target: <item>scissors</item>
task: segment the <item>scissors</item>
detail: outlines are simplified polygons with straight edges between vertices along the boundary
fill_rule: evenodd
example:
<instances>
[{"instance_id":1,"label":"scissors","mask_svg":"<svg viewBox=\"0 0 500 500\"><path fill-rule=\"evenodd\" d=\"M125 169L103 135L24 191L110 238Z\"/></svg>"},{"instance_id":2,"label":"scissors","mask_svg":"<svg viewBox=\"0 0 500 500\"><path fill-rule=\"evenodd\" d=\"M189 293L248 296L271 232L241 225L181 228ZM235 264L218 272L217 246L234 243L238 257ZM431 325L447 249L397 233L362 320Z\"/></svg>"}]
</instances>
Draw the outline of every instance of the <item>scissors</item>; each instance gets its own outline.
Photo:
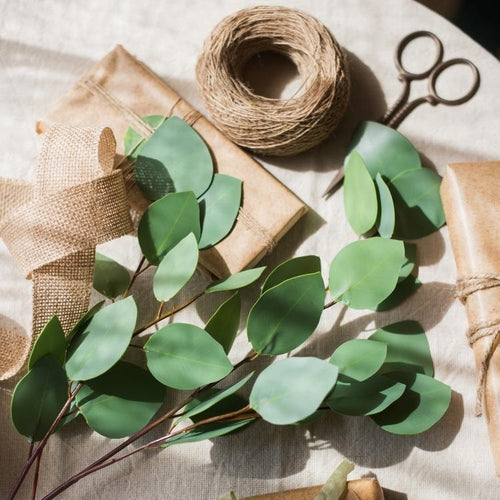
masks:
<instances>
[{"instance_id":1,"label":"scissors","mask_svg":"<svg viewBox=\"0 0 500 500\"><path fill-rule=\"evenodd\" d=\"M478 90L480 83L480 78L478 69L470 60L462 58L456 58L443 61L443 46L441 41L434 33L427 31L416 31L403 38L398 45L394 58L395 65L399 72L398 79L403 85L402 92L394 104L378 122L392 128L397 128L402 121L416 108L426 102L432 105L443 104L451 106L463 104L472 98ZM466 65L472 70L473 80L470 90L461 97L454 99L446 99L439 94L436 88L436 82L439 76L448 68L457 65ZM436 55L433 64L426 70L420 73L416 73L406 70L402 61L403 53L410 42L419 38L429 38L434 42L436 49ZM408 103L412 81L428 78L428 95L419 97ZM333 193L344 177L344 167L342 167L327 188L322 197L328 198Z\"/></svg>"}]
</instances>

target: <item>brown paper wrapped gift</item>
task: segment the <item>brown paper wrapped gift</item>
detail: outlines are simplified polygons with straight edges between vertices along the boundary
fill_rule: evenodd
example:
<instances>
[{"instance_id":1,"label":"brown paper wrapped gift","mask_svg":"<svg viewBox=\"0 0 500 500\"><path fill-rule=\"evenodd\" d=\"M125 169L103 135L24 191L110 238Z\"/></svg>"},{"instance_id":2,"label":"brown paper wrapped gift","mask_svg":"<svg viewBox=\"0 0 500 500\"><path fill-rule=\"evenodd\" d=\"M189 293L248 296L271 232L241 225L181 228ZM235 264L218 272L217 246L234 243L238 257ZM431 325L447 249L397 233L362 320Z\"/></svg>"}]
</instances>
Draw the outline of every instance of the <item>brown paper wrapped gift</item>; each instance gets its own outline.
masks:
<instances>
[{"instance_id":1,"label":"brown paper wrapped gift","mask_svg":"<svg viewBox=\"0 0 500 500\"><path fill-rule=\"evenodd\" d=\"M37 131L41 133L54 123L61 123L78 126L107 126L112 129L117 140L117 163L125 164L120 156L123 152L123 136L130 125L146 138L154 131L139 117L153 114L169 116L175 115L187 121L202 136L212 152L216 169L220 173L231 175L243 180L243 201L236 225L230 235L216 246L201 253L200 263L219 278L252 266L261 259L307 210L306 206L292 193L254 160L235 145L144 65L138 61L121 46L116 46L113 50L85 74L66 95L62 97L37 125ZM128 185L128 195L132 205L140 211L148 204L130 178Z\"/></svg>"},{"instance_id":2,"label":"brown paper wrapped gift","mask_svg":"<svg viewBox=\"0 0 500 500\"><path fill-rule=\"evenodd\" d=\"M500 334L500 162L449 164L441 189L442 198L458 273L457 287L458 295L465 304L469 324L468 337L473 350L479 379L476 414L480 414L483 409L487 420L489 434L497 475L500 475L500 350L497 346Z\"/></svg>"}]
</instances>

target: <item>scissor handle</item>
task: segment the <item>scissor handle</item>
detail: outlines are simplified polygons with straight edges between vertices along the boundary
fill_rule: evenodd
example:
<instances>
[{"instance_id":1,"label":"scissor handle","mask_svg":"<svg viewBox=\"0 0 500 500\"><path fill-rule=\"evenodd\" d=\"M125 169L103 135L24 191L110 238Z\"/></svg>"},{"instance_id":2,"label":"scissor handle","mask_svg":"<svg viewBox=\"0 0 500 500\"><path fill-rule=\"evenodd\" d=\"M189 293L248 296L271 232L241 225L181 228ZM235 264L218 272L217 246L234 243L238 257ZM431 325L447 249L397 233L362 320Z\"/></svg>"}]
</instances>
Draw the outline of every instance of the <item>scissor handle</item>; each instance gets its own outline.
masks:
<instances>
[{"instance_id":1,"label":"scissor handle","mask_svg":"<svg viewBox=\"0 0 500 500\"><path fill-rule=\"evenodd\" d=\"M431 73L428 82L428 89L430 97L436 102L431 102L431 104L435 104L439 103L447 105L459 105L466 102L472 98L478 90L480 83L480 77L478 68L468 59L460 58L454 58L441 63L436 66ZM473 76L473 82L469 91L461 97L454 99L447 99L440 96L436 89L436 83L439 76L448 68L456 65L466 65L471 69Z\"/></svg>"},{"instance_id":2,"label":"scissor handle","mask_svg":"<svg viewBox=\"0 0 500 500\"><path fill-rule=\"evenodd\" d=\"M400 73L400 79L417 80L426 78L435 70L443 58L443 46L441 41L434 33L427 31L416 31L405 36L398 45L395 55L395 64ZM435 59L431 66L423 72L417 73L408 70L403 66L402 57L404 52L409 43L418 38L429 38L434 41L436 48L436 54Z\"/></svg>"}]
</instances>

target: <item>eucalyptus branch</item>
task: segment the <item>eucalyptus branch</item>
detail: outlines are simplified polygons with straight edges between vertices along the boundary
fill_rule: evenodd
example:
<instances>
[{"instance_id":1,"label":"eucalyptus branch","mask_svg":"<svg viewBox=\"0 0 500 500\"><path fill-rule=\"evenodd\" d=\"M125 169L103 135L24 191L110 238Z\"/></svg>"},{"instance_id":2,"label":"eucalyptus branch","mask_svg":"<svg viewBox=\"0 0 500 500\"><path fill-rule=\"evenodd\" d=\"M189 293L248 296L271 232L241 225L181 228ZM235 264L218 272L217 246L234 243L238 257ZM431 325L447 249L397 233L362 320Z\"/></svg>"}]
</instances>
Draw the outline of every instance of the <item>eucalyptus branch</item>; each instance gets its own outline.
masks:
<instances>
[{"instance_id":1,"label":"eucalyptus branch","mask_svg":"<svg viewBox=\"0 0 500 500\"><path fill-rule=\"evenodd\" d=\"M336 300L332 300L332 301L324 305L323 309L325 310L329 308L338 303Z\"/></svg>"},{"instance_id":2,"label":"eucalyptus branch","mask_svg":"<svg viewBox=\"0 0 500 500\"><path fill-rule=\"evenodd\" d=\"M141 270L144 264L145 260L145 256L142 256L142 257L130 281L127 288L121 297L125 298L128 296L137 277L149 267L149 263L144 269Z\"/></svg>"},{"instance_id":3,"label":"eucalyptus branch","mask_svg":"<svg viewBox=\"0 0 500 500\"><path fill-rule=\"evenodd\" d=\"M37 458L35 469L35 474L33 479L32 496L32 500L36 500L36 495L38 483L40 465L43 449L39 454Z\"/></svg>"}]
</instances>

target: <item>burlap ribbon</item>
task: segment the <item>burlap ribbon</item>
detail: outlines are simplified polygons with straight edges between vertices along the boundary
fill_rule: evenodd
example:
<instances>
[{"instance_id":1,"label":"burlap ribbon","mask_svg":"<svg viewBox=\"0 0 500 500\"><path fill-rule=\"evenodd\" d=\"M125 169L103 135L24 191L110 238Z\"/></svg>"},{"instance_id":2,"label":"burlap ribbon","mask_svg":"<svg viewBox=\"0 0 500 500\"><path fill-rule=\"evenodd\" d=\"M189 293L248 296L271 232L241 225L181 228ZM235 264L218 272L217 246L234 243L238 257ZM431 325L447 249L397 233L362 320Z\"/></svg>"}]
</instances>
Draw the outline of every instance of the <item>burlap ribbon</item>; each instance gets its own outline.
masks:
<instances>
[{"instance_id":1,"label":"burlap ribbon","mask_svg":"<svg viewBox=\"0 0 500 500\"><path fill-rule=\"evenodd\" d=\"M0 379L6 379L16 374L24 364L31 346L47 321L54 315L58 316L66 333L87 309L92 285L96 245L127 234L133 230L122 172L113 170L116 143L110 128L81 128L57 126L47 131L41 152L34 183L9 179L0 179L0 234L13 258L26 276L33 280L33 329L31 339L11 330L0 328L0 340L2 347L0 358Z\"/></svg>"}]
</instances>

